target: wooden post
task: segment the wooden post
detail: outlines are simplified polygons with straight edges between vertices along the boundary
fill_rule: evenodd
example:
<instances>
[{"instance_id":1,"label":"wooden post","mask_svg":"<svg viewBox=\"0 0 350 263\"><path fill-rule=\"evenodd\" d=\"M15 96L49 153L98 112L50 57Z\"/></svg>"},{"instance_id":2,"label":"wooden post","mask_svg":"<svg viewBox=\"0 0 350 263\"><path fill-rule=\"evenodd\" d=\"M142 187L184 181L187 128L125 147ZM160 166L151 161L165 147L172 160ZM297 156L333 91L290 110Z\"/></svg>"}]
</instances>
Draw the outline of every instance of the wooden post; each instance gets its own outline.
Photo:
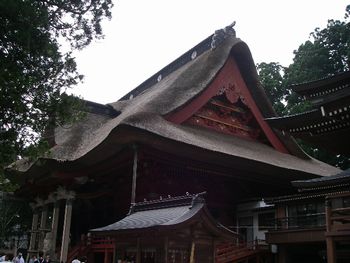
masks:
<instances>
[{"instance_id":1,"label":"wooden post","mask_svg":"<svg viewBox=\"0 0 350 263\"><path fill-rule=\"evenodd\" d=\"M104 253L104 263L109 263L109 255L108 250L109 249L105 248Z\"/></svg>"},{"instance_id":2,"label":"wooden post","mask_svg":"<svg viewBox=\"0 0 350 263\"><path fill-rule=\"evenodd\" d=\"M191 250L190 259L190 263L195 263L195 242L194 240L192 241Z\"/></svg>"},{"instance_id":3,"label":"wooden post","mask_svg":"<svg viewBox=\"0 0 350 263\"><path fill-rule=\"evenodd\" d=\"M31 231L32 229L30 240L29 250L33 250L35 249L36 239L37 233L36 233L38 225L38 219L39 217L38 212L39 211L35 210L33 211L32 226Z\"/></svg>"},{"instance_id":4,"label":"wooden post","mask_svg":"<svg viewBox=\"0 0 350 263\"><path fill-rule=\"evenodd\" d=\"M165 237L164 248L164 263L168 263L168 252L169 246L168 248L169 244L169 240L168 237Z\"/></svg>"},{"instance_id":5,"label":"wooden post","mask_svg":"<svg viewBox=\"0 0 350 263\"><path fill-rule=\"evenodd\" d=\"M44 242L47 226L47 221L48 209L48 205L44 205L42 208L40 224L39 241L38 249L39 251L43 251L44 246Z\"/></svg>"},{"instance_id":6,"label":"wooden post","mask_svg":"<svg viewBox=\"0 0 350 263\"><path fill-rule=\"evenodd\" d=\"M62 241L60 257L60 262L66 263L67 262L68 250L69 239L71 222L72 212L72 199L67 199L66 202L65 210L64 223L63 230Z\"/></svg>"},{"instance_id":7,"label":"wooden post","mask_svg":"<svg viewBox=\"0 0 350 263\"><path fill-rule=\"evenodd\" d=\"M137 239L137 243L136 258L136 263L141 263L141 250L140 237L138 237Z\"/></svg>"},{"instance_id":8,"label":"wooden post","mask_svg":"<svg viewBox=\"0 0 350 263\"><path fill-rule=\"evenodd\" d=\"M135 145L133 145L134 154L133 163L133 168L132 183L132 187L131 202L133 205L136 201L136 189L137 183L136 185L137 179L137 173L138 157L137 146Z\"/></svg>"},{"instance_id":9,"label":"wooden post","mask_svg":"<svg viewBox=\"0 0 350 263\"><path fill-rule=\"evenodd\" d=\"M116 259L117 253L116 241L114 240L113 255L113 257L112 262L116 262L117 258Z\"/></svg>"},{"instance_id":10,"label":"wooden post","mask_svg":"<svg viewBox=\"0 0 350 263\"><path fill-rule=\"evenodd\" d=\"M336 263L335 246L333 238L334 237L329 236L326 236L327 251L327 262L330 263ZM331 203L331 199L330 201L327 197L325 202L326 218L326 235L330 232L331 232L332 226L331 228L332 223L331 216L332 213L331 208L332 210Z\"/></svg>"},{"instance_id":11,"label":"wooden post","mask_svg":"<svg viewBox=\"0 0 350 263\"><path fill-rule=\"evenodd\" d=\"M59 201L55 201L53 209L52 227L52 233L51 250L51 256L55 261L56 249L56 245L57 235L59 216Z\"/></svg>"},{"instance_id":12,"label":"wooden post","mask_svg":"<svg viewBox=\"0 0 350 263\"><path fill-rule=\"evenodd\" d=\"M288 259L287 258L288 254L285 246L279 245L278 250L278 261L276 262L281 263L287 263Z\"/></svg>"},{"instance_id":13,"label":"wooden post","mask_svg":"<svg viewBox=\"0 0 350 263\"><path fill-rule=\"evenodd\" d=\"M216 242L214 238L212 240L212 247L213 251L212 255L213 259L213 262L216 262Z\"/></svg>"},{"instance_id":14,"label":"wooden post","mask_svg":"<svg viewBox=\"0 0 350 263\"><path fill-rule=\"evenodd\" d=\"M288 227L288 223L289 222L285 221L286 217L286 207L284 206L277 206L276 209L276 222L275 229L287 229ZM282 223L280 224L282 225L278 225L278 222Z\"/></svg>"}]
</instances>

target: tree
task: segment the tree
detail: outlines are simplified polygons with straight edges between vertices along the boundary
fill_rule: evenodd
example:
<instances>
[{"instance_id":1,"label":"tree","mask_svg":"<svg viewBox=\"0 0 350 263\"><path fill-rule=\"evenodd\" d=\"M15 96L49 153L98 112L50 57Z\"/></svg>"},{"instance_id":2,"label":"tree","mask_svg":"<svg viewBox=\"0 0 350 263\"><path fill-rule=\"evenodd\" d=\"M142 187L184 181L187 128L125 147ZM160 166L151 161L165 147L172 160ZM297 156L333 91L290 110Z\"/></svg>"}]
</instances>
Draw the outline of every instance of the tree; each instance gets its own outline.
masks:
<instances>
[{"instance_id":1,"label":"tree","mask_svg":"<svg viewBox=\"0 0 350 263\"><path fill-rule=\"evenodd\" d=\"M278 63L273 62L269 63L264 62L257 65L258 70L260 79L263 86L269 98L273 105L272 105L275 110L278 114L282 114L285 107L284 102L285 102L286 92L285 88L283 84L283 76L285 68Z\"/></svg>"},{"instance_id":2,"label":"tree","mask_svg":"<svg viewBox=\"0 0 350 263\"><path fill-rule=\"evenodd\" d=\"M350 11L350 5L346 6L345 21L333 20L329 20L325 29L316 28L310 35L310 39L300 45L298 49L294 51L293 63L287 67L282 66L276 62L257 64L260 79L268 95L272 101L273 106L279 115L286 115L300 113L305 111L311 107L309 103L304 101L290 89L291 85L315 80L325 78L344 71L350 70L350 23L349 19ZM332 154L320 149L311 146L300 140L299 143L306 152L312 156L327 163L338 166L344 169L350 166L349 158L345 156Z\"/></svg>"},{"instance_id":3,"label":"tree","mask_svg":"<svg viewBox=\"0 0 350 263\"><path fill-rule=\"evenodd\" d=\"M0 209L1 213L0 222L0 248L7 247L10 242L15 238L19 241L23 238L28 229L30 229L31 221L31 210L28 203L21 201L23 200L16 199L13 195L6 193L0 193Z\"/></svg>"},{"instance_id":4,"label":"tree","mask_svg":"<svg viewBox=\"0 0 350 263\"><path fill-rule=\"evenodd\" d=\"M311 39L302 44L294 53L293 63L285 69L284 86L289 86L293 84L306 82L319 79L325 78L338 73L346 71L350 69L350 23L348 20L348 16L350 9L350 4L346 9L345 21L333 20L329 20L326 28L321 30L322 29L317 28L310 35ZM295 94L289 91L287 97L287 112L292 113L297 113L304 109L294 106L298 104L300 107L300 101Z\"/></svg>"},{"instance_id":5,"label":"tree","mask_svg":"<svg viewBox=\"0 0 350 263\"><path fill-rule=\"evenodd\" d=\"M47 129L56 125L73 121L77 117L74 113L79 106L77 98L68 95L66 91L81 81L82 77L77 71L76 64L72 54L74 50L83 48L90 44L92 40L103 37L101 23L102 19L111 17L112 0L0 0L0 154L0 174L2 178L3 168L20 156L27 155L35 156L47 148L47 144L42 136ZM61 43L69 44L64 52ZM0 190L2 185L0 180Z\"/></svg>"}]
</instances>

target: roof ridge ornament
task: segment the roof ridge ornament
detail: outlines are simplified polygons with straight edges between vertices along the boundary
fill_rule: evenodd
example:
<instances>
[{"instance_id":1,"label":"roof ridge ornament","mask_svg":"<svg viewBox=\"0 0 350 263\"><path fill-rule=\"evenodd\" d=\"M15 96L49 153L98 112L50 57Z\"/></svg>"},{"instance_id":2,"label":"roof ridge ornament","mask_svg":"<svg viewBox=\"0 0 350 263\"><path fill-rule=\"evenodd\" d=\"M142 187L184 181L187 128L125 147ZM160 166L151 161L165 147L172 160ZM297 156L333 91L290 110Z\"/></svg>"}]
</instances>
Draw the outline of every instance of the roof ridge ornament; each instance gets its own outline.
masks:
<instances>
[{"instance_id":1,"label":"roof ridge ornament","mask_svg":"<svg viewBox=\"0 0 350 263\"><path fill-rule=\"evenodd\" d=\"M222 29L216 30L212 37L211 46L211 50L213 50L221 44L227 37L232 36L236 37L236 32L234 29L234 27L236 23L236 21L233 22L227 26Z\"/></svg>"},{"instance_id":2,"label":"roof ridge ornament","mask_svg":"<svg viewBox=\"0 0 350 263\"><path fill-rule=\"evenodd\" d=\"M205 191L197 194L196 194L192 197L192 201L191 204L190 209L193 208L196 203L202 203L204 202L204 198L203 197L207 192Z\"/></svg>"},{"instance_id":3,"label":"roof ridge ornament","mask_svg":"<svg viewBox=\"0 0 350 263\"><path fill-rule=\"evenodd\" d=\"M128 214L127 213L128 216L134 213L135 211L135 209L136 203L131 203Z\"/></svg>"}]
</instances>

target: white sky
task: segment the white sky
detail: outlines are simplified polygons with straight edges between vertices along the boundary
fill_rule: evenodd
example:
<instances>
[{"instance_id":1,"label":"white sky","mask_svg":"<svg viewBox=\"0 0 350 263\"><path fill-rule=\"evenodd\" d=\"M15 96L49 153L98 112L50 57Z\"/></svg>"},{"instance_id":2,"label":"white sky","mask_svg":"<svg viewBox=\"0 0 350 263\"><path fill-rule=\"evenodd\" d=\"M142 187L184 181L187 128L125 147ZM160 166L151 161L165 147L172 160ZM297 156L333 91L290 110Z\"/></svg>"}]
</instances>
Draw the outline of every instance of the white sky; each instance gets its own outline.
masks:
<instances>
[{"instance_id":1,"label":"white sky","mask_svg":"<svg viewBox=\"0 0 350 263\"><path fill-rule=\"evenodd\" d=\"M85 76L84 83L73 89L73 93L79 95L85 99L105 104L117 100L155 73L207 37L216 30L224 27L236 20L235 28L237 36L247 43L253 56L255 63L266 62L278 62L286 67L292 62L293 51L308 39L310 33L317 27L324 28L328 19L336 19L343 20L346 5L350 3L345 0L221 0L131 0L114 0L114 7L112 11L113 20L103 23L105 38L94 43L84 50L76 54L79 71Z\"/></svg>"}]
</instances>

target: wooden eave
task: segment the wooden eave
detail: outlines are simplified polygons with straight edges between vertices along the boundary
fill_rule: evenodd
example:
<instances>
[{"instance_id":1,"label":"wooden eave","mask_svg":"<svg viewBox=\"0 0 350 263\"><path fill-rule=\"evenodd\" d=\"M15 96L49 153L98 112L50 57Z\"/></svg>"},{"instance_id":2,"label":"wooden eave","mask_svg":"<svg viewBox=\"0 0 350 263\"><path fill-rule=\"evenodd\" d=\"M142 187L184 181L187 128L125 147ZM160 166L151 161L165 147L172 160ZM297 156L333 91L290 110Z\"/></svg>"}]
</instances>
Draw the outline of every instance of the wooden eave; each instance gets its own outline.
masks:
<instances>
[{"instance_id":1,"label":"wooden eave","mask_svg":"<svg viewBox=\"0 0 350 263\"><path fill-rule=\"evenodd\" d=\"M333 93L323 97L313 103L313 107L319 107L323 106L334 107L334 108L339 107L350 106L350 85L347 89L343 89L339 91Z\"/></svg>"},{"instance_id":2,"label":"wooden eave","mask_svg":"<svg viewBox=\"0 0 350 263\"><path fill-rule=\"evenodd\" d=\"M266 118L265 120L273 127L279 129L283 131L287 131L292 132L292 129L297 129L299 127L300 131L308 129L307 126L313 125L319 121L322 117L322 112L318 109L314 109L312 110L298 114L279 117Z\"/></svg>"},{"instance_id":3,"label":"wooden eave","mask_svg":"<svg viewBox=\"0 0 350 263\"><path fill-rule=\"evenodd\" d=\"M119 129L110 140L110 142L103 142L114 146L114 151L108 154L104 145L100 145L94 149L91 153L73 161L61 163L53 160L48 161L55 166L57 171L69 174L72 176L78 176L82 174L96 173L100 164L106 164L106 156L112 158L128 145L136 144L143 145L178 156L200 162L204 162L209 165L218 165L227 169L233 169L248 172L255 172L259 171L260 177L250 178L253 180L268 180L264 174L269 174L268 182L278 185L283 184L288 185L290 181L295 180L315 178L315 174L274 166L270 164L238 157L234 157L223 153L214 152L184 143L179 142L141 130L132 127L124 126ZM38 166L34 166L25 173L27 178L33 176L37 178L50 171L52 167L45 166L40 167L41 172L37 173ZM118 140L117 144L113 143L114 140ZM119 143L123 143L117 147L116 147ZM102 157L102 151L104 154L103 159Z\"/></svg>"},{"instance_id":4,"label":"wooden eave","mask_svg":"<svg viewBox=\"0 0 350 263\"><path fill-rule=\"evenodd\" d=\"M349 88L350 82L350 71L340 73L331 77L304 83L290 86L292 90L301 95L311 99L318 97L322 97L339 90Z\"/></svg>"},{"instance_id":5,"label":"wooden eave","mask_svg":"<svg viewBox=\"0 0 350 263\"><path fill-rule=\"evenodd\" d=\"M328 196L335 196L345 194L349 194L350 192L347 188L333 189L335 190L329 189L315 188L314 191L309 191L292 195L288 195L271 198L266 198L264 199L267 204L275 204L288 203L296 201L308 200L309 199L315 199L324 198Z\"/></svg>"},{"instance_id":6,"label":"wooden eave","mask_svg":"<svg viewBox=\"0 0 350 263\"><path fill-rule=\"evenodd\" d=\"M350 114L345 113L343 114L338 114L338 116L332 117L336 114L331 113L330 116L322 116L321 110L316 109L311 111L295 115L283 117L266 119L272 126L283 131L291 134L296 137L314 137L321 136L324 134L331 135L335 132L344 130L348 130L350 127ZM343 138L337 138L341 140Z\"/></svg>"},{"instance_id":7,"label":"wooden eave","mask_svg":"<svg viewBox=\"0 0 350 263\"><path fill-rule=\"evenodd\" d=\"M332 175L332 176L316 178L308 180L302 180L294 181L293 180L292 185L299 188L299 189L303 189L307 190L308 189L312 190L317 189L323 189L340 187L344 187L348 185L350 185L350 169L342 171L338 174Z\"/></svg>"},{"instance_id":8,"label":"wooden eave","mask_svg":"<svg viewBox=\"0 0 350 263\"><path fill-rule=\"evenodd\" d=\"M334 152L337 153L349 154L349 149L350 145L347 139L350 129L350 106L347 96L342 104L340 100L330 101L328 104L316 109L295 115L265 119L269 124L277 129L288 133L297 138L300 138L322 148L329 149Z\"/></svg>"}]
</instances>

